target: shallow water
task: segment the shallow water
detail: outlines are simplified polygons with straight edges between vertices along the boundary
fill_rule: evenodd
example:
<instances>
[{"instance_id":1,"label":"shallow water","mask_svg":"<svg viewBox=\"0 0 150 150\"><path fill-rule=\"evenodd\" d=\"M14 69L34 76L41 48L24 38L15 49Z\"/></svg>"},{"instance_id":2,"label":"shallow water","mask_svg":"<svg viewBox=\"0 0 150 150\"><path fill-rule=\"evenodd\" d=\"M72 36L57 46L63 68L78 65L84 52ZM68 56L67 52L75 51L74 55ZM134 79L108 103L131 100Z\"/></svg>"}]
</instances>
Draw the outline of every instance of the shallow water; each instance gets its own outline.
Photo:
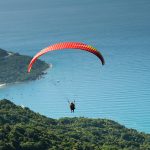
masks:
<instances>
[{"instance_id":1,"label":"shallow water","mask_svg":"<svg viewBox=\"0 0 150 150\"><path fill-rule=\"evenodd\" d=\"M98 59L93 55L75 50L59 52L53 52L41 57L41 59L53 64L52 69L47 69L47 74L42 79L29 82L10 85L0 89L0 98L7 98L12 100L17 104L26 106L37 112L53 118L80 116L98 118L110 118L129 127L150 133L150 74L150 32L149 28L150 24L150 3L148 0L138 1L137 0L127 1L95 0L79 1L71 2L68 0L61 2L57 2L53 0L38 1L32 0L21 1L17 0L12 1L8 0L2 0L0 3L0 47L7 50L33 56L41 49L51 44L62 41L81 41L85 43L93 45L101 51L105 58L106 62L106 66L101 66ZM68 99L75 99L77 108L74 114L70 113L67 103Z\"/></svg>"}]
</instances>

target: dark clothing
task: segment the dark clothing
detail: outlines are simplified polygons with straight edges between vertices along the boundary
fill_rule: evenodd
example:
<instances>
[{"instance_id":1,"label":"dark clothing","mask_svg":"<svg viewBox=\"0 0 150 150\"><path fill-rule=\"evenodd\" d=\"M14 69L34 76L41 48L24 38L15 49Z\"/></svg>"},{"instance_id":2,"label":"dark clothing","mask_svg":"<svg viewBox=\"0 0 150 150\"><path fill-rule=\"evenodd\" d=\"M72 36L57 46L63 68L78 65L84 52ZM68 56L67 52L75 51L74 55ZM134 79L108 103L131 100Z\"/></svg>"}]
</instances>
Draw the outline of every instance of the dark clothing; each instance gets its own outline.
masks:
<instances>
[{"instance_id":1,"label":"dark clothing","mask_svg":"<svg viewBox=\"0 0 150 150\"><path fill-rule=\"evenodd\" d=\"M76 105L72 102L71 101L70 106L71 112L74 112L75 106Z\"/></svg>"}]
</instances>

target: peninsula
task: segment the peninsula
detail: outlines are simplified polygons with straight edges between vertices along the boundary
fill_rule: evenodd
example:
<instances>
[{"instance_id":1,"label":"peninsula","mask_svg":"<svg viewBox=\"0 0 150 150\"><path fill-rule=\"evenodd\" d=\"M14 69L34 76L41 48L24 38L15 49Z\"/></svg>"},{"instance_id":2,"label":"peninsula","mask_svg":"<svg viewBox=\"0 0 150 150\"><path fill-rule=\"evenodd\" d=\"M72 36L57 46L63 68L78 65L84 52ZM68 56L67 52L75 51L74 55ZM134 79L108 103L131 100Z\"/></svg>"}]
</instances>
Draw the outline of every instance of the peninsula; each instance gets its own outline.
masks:
<instances>
[{"instance_id":1,"label":"peninsula","mask_svg":"<svg viewBox=\"0 0 150 150\"><path fill-rule=\"evenodd\" d=\"M27 73L27 68L29 63L32 58L30 56L20 55L21 54L5 51L7 50L0 49L0 86L2 86L6 84L19 82L31 80L34 80L38 78L42 75L43 75L45 70L49 67L49 65L43 61L39 60L37 60L32 69L31 73Z\"/></svg>"}]
</instances>

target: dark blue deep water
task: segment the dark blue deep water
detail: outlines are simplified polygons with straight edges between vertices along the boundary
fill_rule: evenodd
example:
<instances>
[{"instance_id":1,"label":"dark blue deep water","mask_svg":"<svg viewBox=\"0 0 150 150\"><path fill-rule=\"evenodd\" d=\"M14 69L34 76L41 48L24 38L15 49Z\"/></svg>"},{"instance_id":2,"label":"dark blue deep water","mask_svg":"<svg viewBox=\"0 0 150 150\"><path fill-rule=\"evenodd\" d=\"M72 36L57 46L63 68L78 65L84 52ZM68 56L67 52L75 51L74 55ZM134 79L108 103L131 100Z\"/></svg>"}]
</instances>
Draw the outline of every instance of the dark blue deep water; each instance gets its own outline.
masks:
<instances>
[{"instance_id":1,"label":"dark blue deep water","mask_svg":"<svg viewBox=\"0 0 150 150\"><path fill-rule=\"evenodd\" d=\"M107 118L112 119L131 128L150 133L150 8L150 0L113 0L88 0L84 1L78 0L74 1L66 0L61 1L51 0L46 0L42 1L38 0L0 0L0 47L7 50L33 56L41 49L53 43L64 41L80 41L92 45L101 51L105 58L106 62L106 66L101 66L98 59L93 55L80 51L71 50L71 51L63 51L52 52L40 58L53 65L53 67L47 70L47 74L42 79L34 81L7 86L0 89L0 99L4 97L13 100L16 104L26 106L33 110L49 117L55 118L80 116L96 118ZM68 99L75 99L77 108L74 114L70 113L67 102Z\"/></svg>"}]
</instances>

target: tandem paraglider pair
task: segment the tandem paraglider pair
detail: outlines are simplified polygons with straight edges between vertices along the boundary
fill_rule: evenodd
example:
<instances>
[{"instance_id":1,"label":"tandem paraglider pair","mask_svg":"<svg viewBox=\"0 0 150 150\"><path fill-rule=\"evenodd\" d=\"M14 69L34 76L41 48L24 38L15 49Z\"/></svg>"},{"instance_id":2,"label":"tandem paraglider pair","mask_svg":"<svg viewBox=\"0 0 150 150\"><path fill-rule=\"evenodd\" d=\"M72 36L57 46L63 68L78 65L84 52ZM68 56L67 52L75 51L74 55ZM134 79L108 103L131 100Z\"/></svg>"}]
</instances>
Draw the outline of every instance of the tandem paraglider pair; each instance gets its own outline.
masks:
<instances>
[{"instance_id":1,"label":"tandem paraglider pair","mask_svg":"<svg viewBox=\"0 0 150 150\"><path fill-rule=\"evenodd\" d=\"M69 49L73 49L86 51L91 53L97 56L100 60L103 66L105 63L104 59L101 53L95 48L89 45L79 42L61 42L63 43L59 43L52 45L51 45L43 49L34 56L30 62L28 66L28 72L29 74L33 65L39 57L48 52L58 50ZM75 107L75 103L73 102L70 103L69 101L70 105L71 112L74 112Z\"/></svg>"}]
</instances>

